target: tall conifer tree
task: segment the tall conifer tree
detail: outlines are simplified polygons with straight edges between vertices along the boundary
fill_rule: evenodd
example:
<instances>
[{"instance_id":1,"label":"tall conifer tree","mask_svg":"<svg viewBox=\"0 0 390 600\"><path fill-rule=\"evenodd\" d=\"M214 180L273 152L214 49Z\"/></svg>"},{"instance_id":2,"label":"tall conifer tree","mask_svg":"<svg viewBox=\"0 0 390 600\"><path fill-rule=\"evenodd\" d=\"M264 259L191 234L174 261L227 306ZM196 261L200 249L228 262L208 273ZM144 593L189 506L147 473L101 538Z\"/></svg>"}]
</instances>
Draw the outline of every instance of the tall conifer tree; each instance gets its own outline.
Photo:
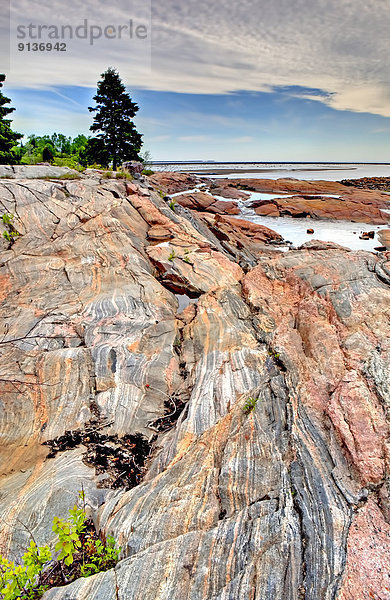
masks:
<instances>
[{"instance_id":1,"label":"tall conifer tree","mask_svg":"<svg viewBox=\"0 0 390 600\"><path fill-rule=\"evenodd\" d=\"M20 134L13 131L10 126L12 121L11 119L6 119L7 115L11 114L15 109L6 105L10 103L10 99L4 96L1 90L6 77L4 74L0 74L0 164L14 164L17 160L17 154L12 149L23 136Z\"/></svg>"},{"instance_id":2,"label":"tall conifer tree","mask_svg":"<svg viewBox=\"0 0 390 600\"><path fill-rule=\"evenodd\" d=\"M90 141L89 147L93 146L93 139L97 139L101 142L94 145L112 160L114 171L119 163L129 160L140 160L139 154L142 144L142 135L137 132L133 119L139 109L138 105L132 101L117 71L111 67L101 75L102 79L98 82L97 93L93 98L96 103L96 107L89 107L89 112L95 112L94 121L90 128L97 136Z\"/></svg>"}]
</instances>

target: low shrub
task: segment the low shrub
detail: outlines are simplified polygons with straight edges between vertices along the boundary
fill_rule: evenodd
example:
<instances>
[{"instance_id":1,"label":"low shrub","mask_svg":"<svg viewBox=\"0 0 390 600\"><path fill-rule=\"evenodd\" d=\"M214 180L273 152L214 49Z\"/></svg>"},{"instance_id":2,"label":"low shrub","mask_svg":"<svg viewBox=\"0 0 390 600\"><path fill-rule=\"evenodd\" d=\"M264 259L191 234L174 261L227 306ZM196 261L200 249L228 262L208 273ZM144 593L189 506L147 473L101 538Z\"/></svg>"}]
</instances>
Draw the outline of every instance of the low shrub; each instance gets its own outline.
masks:
<instances>
[{"instance_id":1,"label":"low shrub","mask_svg":"<svg viewBox=\"0 0 390 600\"><path fill-rule=\"evenodd\" d=\"M66 585L80 577L87 577L114 567L118 562L120 550L116 545L114 538L110 535L105 542L100 541L92 522L86 518L85 505L81 509L76 505L69 512L69 517L65 520L55 517L53 521L53 532L57 534L58 541L55 545L55 552L60 554L55 559L48 545L38 547L33 539L22 558L22 562L19 566L0 555L0 600L39 600L46 591L51 588ZM84 503L84 492L80 492L79 496Z\"/></svg>"},{"instance_id":2,"label":"low shrub","mask_svg":"<svg viewBox=\"0 0 390 600\"><path fill-rule=\"evenodd\" d=\"M246 401L243 407L243 409L244 413L248 415L254 410L259 398L249 397Z\"/></svg>"}]
</instances>

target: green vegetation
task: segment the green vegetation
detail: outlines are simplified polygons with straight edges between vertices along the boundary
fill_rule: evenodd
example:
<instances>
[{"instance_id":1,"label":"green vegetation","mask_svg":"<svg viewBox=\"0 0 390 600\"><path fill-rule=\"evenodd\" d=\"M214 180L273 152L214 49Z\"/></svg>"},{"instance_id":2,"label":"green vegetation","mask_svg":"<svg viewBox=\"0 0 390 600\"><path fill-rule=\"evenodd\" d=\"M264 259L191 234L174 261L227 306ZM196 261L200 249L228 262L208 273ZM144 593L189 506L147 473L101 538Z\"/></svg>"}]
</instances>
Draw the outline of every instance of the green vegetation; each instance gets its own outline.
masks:
<instances>
[{"instance_id":1,"label":"green vegetation","mask_svg":"<svg viewBox=\"0 0 390 600\"><path fill-rule=\"evenodd\" d=\"M168 204L171 209L171 210L175 211L176 200L175 199L171 199Z\"/></svg>"},{"instance_id":2,"label":"green vegetation","mask_svg":"<svg viewBox=\"0 0 390 600\"><path fill-rule=\"evenodd\" d=\"M115 174L111 171L107 171L102 174L102 178L105 179L121 179L132 180L133 178L131 174L123 171L116 171Z\"/></svg>"},{"instance_id":3,"label":"green vegetation","mask_svg":"<svg viewBox=\"0 0 390 600\"><path fill-rule=\"evenodd\" d=\"M2 600L13 600L17 599L28 600L39 599L48 588L47 585L42 584L42 577L44 565L48 563L51 559L51 553L48 546L37 547L34 541L31 541L28 549L22 558L22 565L17 565L0 555L0 592Z\"/></svg>"},{"instance_id":4,"label":"green vegetation","mask_svg":"<svg viewBox=\"0 0 390 600\"><path fill-rule=\"evenodd\" d=\"M89 111L95 113L94 120L90 130L97 134L88 144L94 143L99 150L99 154L105 156L113 165L113 170L116 171L118 163L125 161L140 160L139 154L142 144L142 136L137 131L133 119L139 109L138 105L132 101L117 71L109 67L102 75L97 87L97 93L93 98L96 103L96 107L89 107Z\"/></svg>"},{"instance_id":5,"label":"green vegetation","mask_svg":"<svg viewBox=\"0 0 390 600\"><path fill-rule=\"evenodd\" d=\"M140 154L140 157L143 163L145 168L142 172L143 175L149 176L154 174L154 172L152 169L152 159L150 151L146 150Z\"/></svg>"},{"instance_id":6,"label":"green vegetation","mask_svg":"<svg viewBox=\"0 0 390 600\"><path fill-rule=\"evenodd\" d=\"M82 172L86 167L107 168L112 167L114 172L122 161L140 160L145 165L144 174L148 175L153 174L150 151L145 151L141 156L142 136L136 129L133 119L139 109L138 105L132 101L117 71L110 67L103 74L97 86L97 92L93 99L97 105L93 107L89 107L89 111L95 113L93 123L90 128L94 137L88 137L82 134L72 138L60 133L40 136L34 135L28 136L27 141L19 142L24 136L11 130L11 120L6 117L16 109L6 106L12 101L1 93L1 89L6 78L4 74L0 74L0 164L16 164L33 165L44 162L57 166L66 166ZM126 174L122 178L130 178Z\"/></svg>"},{"instance_id":7,"label":"green vegetation","mask_svg":"<svg viewBox=\"0 0 390 600\"><path fill-rule=\"evenodd\" d=\"M243 410L246 415L248 415L254 410L259 398L249 397L246 401L243 407Z\"/></svg>"},{"instance_id":8,"label":"green vegetation","mask_svg":"<svg viewBox=\"0 0 390 600\"><path fill-rule=\"evenodd\" d=\"M176 254L175 250L172 250L168 258L168 260L172 262L174 258L176 258L177 255Z\"/></svg>"},{"instance_id":9,"label":"green vegetation","mask_svg":"<svg viewBox=\"0 0 390 600\"><path fill-rule=\"evenodd\" d=\"M42 162L47 162L56 166L64 167L65 166L77 170L82 171L87 164L86 159L86 146L88 142L88 138L84 135L80 135L74 138L67 137L63 134L55 133L50 136L48 135L41 136L29 135L27 143L18 147L19 159L20 164L33 165Z\"/></svg>"},{"instance_id":10,"label":"green vegetation","mask_svg":"<svg viewBox=\"0 0 390 600\"><path fill-rule=\"evenodd\" d=\"M122 171L117 171L116 174L116 179L121 179L132 180L133 178L133 176L129 173Z\"/></svg>"},{"instance_id":11,"label":"green vegetation","mask_svg":"<svg viewBox=\"0 0 390 600\"><path fill-rule=\"evenodd\" d=\"M20 236L20 234L15 228L13 224L14 214L6 213L1 216L1 219L6 228L1 235L5 239L12 245L14 242L16 237Z\"/></svg>"},{"instance_id":12,"label":"green vegetation","mask_svg":"<svg viewBox=\"0 0 390 600\"><path fill-rule=\"evenodd\" d=\"M55 587L67 584L80 577L86 577L114 567L118 561L120 549L116 547L115 539L109 536L105 544L98 538L92 524L86 517L85 508L78 508L76 504L69 512L69 518L65 520L55 517L53 521L53 532L57 534L58 541L55 546L55 552L59 552L58 557L54 558L48 545L38 547L33 539L22 559L22 564L18 565L0 555L0 600L38 600L51 587ZM80 492L80 498L84 501L84 492Z\"/></svg>"},{"instance_id":13,"label":"green vegetation","mask_svg":"<svg viewBox=\"0 0 390 600\"><path fill-rule=\"evenodd\" d=\"M22 135L13 131L11 127L12 120L5 118L15 110L15 109L6 105L10 103L10 99L3 95L1 89L6 78L5 74L0 74L0 164L14 164L18 162L18 153L15 149L18 142L22 137Z\"/></svg>"}]
</instances>

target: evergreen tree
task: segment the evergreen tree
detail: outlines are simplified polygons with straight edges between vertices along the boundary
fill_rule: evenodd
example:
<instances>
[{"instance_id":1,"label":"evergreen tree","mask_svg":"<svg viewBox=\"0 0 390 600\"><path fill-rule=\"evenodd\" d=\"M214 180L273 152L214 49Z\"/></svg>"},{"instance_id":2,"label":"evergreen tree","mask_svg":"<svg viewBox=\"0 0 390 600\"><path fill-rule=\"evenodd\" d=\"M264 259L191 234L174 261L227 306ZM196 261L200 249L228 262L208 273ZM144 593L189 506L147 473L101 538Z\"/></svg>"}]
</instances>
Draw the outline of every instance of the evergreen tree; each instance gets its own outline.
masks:
<instances>
[{"instance_id":1,"label":"evergreen tree","mask_svg":"<svg viewBox=\"0 0 390 600\"><path fill-rule=\"evenodd\" d=\"M89 107L89 112L95 112L94 121L90 129L97 134L96 139L103 143L104 153L113 162L113 170L117 169L118 163L129 160L139 160L139 154L142 144L142 135L138 133L132 120L139 109L138 105L131 100L130 96L126 93L126 89L120 78L119 74L114 68L110 68L101 75L102 79L98 82L97 93L93 98L96 103L96 107ZM102 154L102 144L96 142L95 146ZM90 143L90 149L95 145Z\"/></svg>"},{"instance_id":2,"label":"evergreen tree","mask_svg":"<svg viewBox=\"0 0 390 600\"><path fill-rule=\"evenodd\" d=\"M0 164L14 164L17 160L17 153L12 150L12 149L23 136L20 134L13 131L10 126L12 120L4 118L14 111L14 108L5 106L11 102L11 100L2 94L1 89L6 77L4 74L0 74Z\"/></svg>"},{"instance_id":3,"label":"evergreen tree","mask_svg":"<svg viewBox=\"0 0 390 600\"><path fill-rule=\"evenodd\" d=\"M80 164L86 167L90 165L96 164L100 165L104 168L108 168L111 158L103 140L99 138L89 138L85 146L81 148L78 154Z\"/></svg>"}]
</instances>

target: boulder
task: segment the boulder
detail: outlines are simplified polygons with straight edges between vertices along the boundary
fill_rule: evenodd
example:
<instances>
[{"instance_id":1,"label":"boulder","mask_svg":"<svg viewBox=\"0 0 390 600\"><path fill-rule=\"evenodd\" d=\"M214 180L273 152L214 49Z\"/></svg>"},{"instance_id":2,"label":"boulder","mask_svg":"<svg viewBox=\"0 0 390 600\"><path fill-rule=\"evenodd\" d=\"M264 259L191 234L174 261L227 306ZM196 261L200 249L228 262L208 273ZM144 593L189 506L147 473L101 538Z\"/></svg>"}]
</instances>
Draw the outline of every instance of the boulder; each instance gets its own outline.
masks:
<instances>
[{"instance_id":1,"label":"boulder","mask_svg":"<svg viewBox=\"0 0 390 600\"><path fill-rule=\"evenodd\" d=\"M198 211L205 211L217 214L239 214L240 211L236 202L232 201L222 201L215 199L212 195L202 192L196 192L189 194L181 194L175 197L175 201L183 207Z\"/></svg>"},{"instance_id":2,"label":"boulder","mask_svg":"<svg viewBox=\"0 0 390 600\"><path fill-rule=\"evenodd\" d=\"M378 232L378 238L381 244L387 248L389 251L390 249L390 229L383 229Z\"/></svg>"},{"instance_id":3,"label":"boulder","mask_svg":"<svg viewBox=\"0 0 390 600\"><path fill-rule=\"evenodd\" d=\"M388 216L379 209L387 207L387 200L370 198L363 199L352 194L343 198L316 196L297 196L276 198L271 200L256 200L251 205L255 210L256 214L267 216L290 216L294 218L310 218L324 220L334 219L377 224L383 224L388 222Z\"/></svg>"},{"instance_id":4,"label":"boulder","mask_svg":"<svg viewBox=\"0 0 390 600\"><path fill-rule=\"evenodd\" d=\"M133 176L137 176L141 175L141 174L144 169L144 164L140 162L134 161L127 161L129 162L124 162L122 165L122 169L126 172Z\"/></svg>"}]
</instances>

